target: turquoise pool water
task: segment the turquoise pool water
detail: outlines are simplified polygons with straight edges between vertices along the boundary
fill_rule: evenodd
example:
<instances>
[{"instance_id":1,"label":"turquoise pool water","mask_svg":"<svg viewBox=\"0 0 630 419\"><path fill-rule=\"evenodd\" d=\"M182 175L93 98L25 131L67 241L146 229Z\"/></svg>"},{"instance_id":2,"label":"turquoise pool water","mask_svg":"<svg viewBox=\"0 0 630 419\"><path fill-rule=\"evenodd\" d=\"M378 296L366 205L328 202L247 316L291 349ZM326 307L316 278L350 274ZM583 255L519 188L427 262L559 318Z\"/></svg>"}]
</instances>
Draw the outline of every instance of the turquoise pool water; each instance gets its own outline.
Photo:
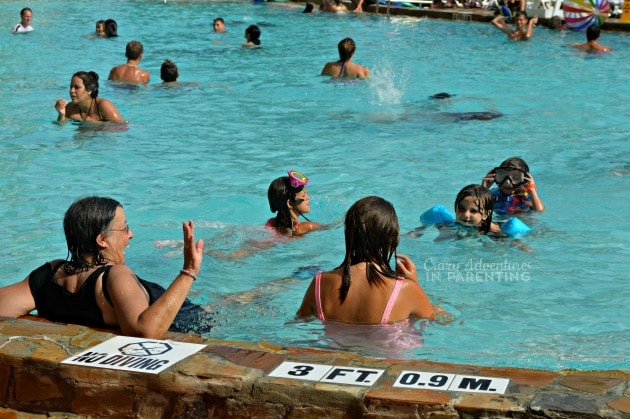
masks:
<instances>
[{"instance_id":1,"label":"turquoise pool water","mask_svg":"<svg viewBox=\"0 0 630 419\"><path fill-rule=\"evenodd\" d=\"M237 250L246 239L266 237L262 224L271 216L265 195L269 182L294 167L311 178L312 220L326 223L339 221L351 203L368 194L381 195L395 204L403 233L417 227L420 213L438 203L451 207L456 193L466 184L480 181L484 174L507 157L520 154L529 164L548 211L526 219L535 229L525 240L532 253L487 240L433 241L438 232L431 230L418 239L403 237L399 248L422 268L420 281L432 299L455 313L456 321L446 326L426 324L423 346L400 356L438 361L558 369L630 368L627 348L630 340L628 271L630 155L628 141L630 66L625 54L630 48L629 35L605 32L600 40L616 50L605 56L587 55L568 46L584 39L581 33L558 34L538 27L531 43L511 43L490 24L376 16L301 14L302 6L283 3L140 1L69 2L32 0L34 33L12 36L9 28L19 21L20 2L0 2L2 81L0 88L0 184L1 188L0 285L20 280L42 261L66 256L61 219L72 200L90 194L111 195L123 203L135 234L126 261L140 276L168 285L182 265L177 248L157 247L153 243L180 239L180 221L193 218L209 249ZM218 310L217 326L209 337L224 339L265 340L279 344L326 347L332 345L319 322L294 322L294 316L310 279L288 279L301 267L315 265L328 270L340 264L344 249L342 228L338 227L233 262L207 257L191 297ZM54 101L66 97L72 73L92 69L101 75L100 96L112 100L130 124L126 130L93 130L72 124L56 125ZM373 77L365 83L332 83L317 75L326 61L336 59L336 43L348 35L358 43L355 61L370 66ZM124 62L125 43L136 38L145 45L143 67L152 73L150 85L137 89L116 88L105 81L110 68ZM160 88L159 67L166 58L176 61L185 87ZM499 111L505 116L489 121L456 122L441 112ZM117 19L120 38L90 38L96 19ZM244 28L255 23L262 29L262 49L242 49ZM213 34L212 19L223 16L229 33ZM457 94L451 101L438 103L427 98L438 91Z\"/></svg>"}]
</instances>

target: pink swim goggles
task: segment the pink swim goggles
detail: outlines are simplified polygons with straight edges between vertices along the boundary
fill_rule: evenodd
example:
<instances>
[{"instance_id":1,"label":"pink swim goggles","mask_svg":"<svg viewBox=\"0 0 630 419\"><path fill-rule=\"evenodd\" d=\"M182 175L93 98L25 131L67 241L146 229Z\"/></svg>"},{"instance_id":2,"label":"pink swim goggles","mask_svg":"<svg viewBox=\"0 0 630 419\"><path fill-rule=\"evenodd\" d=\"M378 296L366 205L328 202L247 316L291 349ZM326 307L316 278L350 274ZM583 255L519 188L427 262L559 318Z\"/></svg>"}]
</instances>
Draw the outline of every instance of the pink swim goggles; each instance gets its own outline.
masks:
<instances>
[{"instance_id":1,"label":"pink swim goggles","mask_svg":"<svg viewBox=\"0 0 630 419\"><path fill-rule=\"evenodd\" d=\"M308 185L309 181L308 177L307 177L303 174L295 170L288 170L288 174L291 186L294 188L299 188Z\"/></svg>"}]
</instances>

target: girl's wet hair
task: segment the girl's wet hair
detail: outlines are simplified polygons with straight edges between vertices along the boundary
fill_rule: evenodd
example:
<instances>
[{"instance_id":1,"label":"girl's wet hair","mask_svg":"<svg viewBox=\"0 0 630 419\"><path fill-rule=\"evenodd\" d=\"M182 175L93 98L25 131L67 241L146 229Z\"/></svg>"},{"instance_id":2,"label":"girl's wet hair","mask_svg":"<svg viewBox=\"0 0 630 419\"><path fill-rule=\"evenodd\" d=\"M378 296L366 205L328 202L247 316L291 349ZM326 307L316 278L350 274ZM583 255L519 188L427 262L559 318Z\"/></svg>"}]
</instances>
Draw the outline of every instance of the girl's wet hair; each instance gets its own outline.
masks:
<instances>
[{"instance_id":1,"label":"girl's wet hair","mask_svg":"<svg viewBox=\"0 0 630 419\"><path fill-rule=\"evenodd\" d=\"M167 59L162 63L160 71L161 79L165 82L172 82L176 81L179 75L177 67L173 61Z\"/></svg>"},{"instance_id":2,"label":"girl's wet hair","mask_svg":"<svg viewBox=\"0 0 630 419\"><path fill-rule=\"evenodd\" d=\"M276 179L271 183L268 189L268 199L271 212L276 213L277 211L275 227L283 233L292 229L293 225L290 210L287 204L287 201L294 205L300 204L296 199L296 194L300 192L304 187L303 185L296 188L292 187L288 176L284 176Z\"/></svg>"},{"instance_id":3,"label":"girl's wet hair","mask_svg":"<svg viewBox=\"0 0 630 419\"><path fill-rule=\"evenodd\" d=\"M505 168L511 168L520 170L526 173L529 173L529 167L526 162L522 159L518 157L512 157L507 159L500 164L500 167Z\"/></svg>"},{"instance_id":4,"label":"girl's wet hair","mask_svg":"<svg viewBox=\"0 0 630 419\"><path fill-rule=\"evenodd\" d=\"M115 216L117 207L123 207L119 202L111 198L93 196L80 199L74 202L65 213L63 224L68 250L68 262L65 267L66 272L70 274L86 270L95 265L103 265L108 262L104 259L96 242L98 235L107 231ZM87 256L93 258L93 263L86 261Z\"/></svg>"},{"instance_id":5,"label":"girl's wet hair","mask_svg":"<svg viewBox=\"0 0 630 419\"><path fill-rule=\"evenodd\" d=\"M98 96L99 82L98 84L99 77L97 73L93 71L86 72L84 71L79 71L72 76L72 78L76 77L80 78L83 82L86 90L91 92L91 98L97 98Z\"/></svg>"},{"instance_id":6,"label":"girl's wet hair","mask_svg":"<svg viewBox=\"0 0 630 419\"><path fill-rule=\"evenodd\" d=\"M118 36L117 31L117 23L115 20L111 19L107 19L105 22L105 33L107 37L116 37Z\"/></svg>"},{"instance_id":7,"label":"girl's wet hair","mask_svg":"<svg viewBox=\"0 0 630 419\"><path fill-rule=\"evenodd\" d=\"M258 26L254 25L250 25L246 30L245 32L249 35L249 40L255 44L256 45L260 45L260 42L261 43L259 39L261 34L261 32Z\"/></svg>"},{"instance_id":8,"label":"girl's wet hair","mask_svg":"<svg viewBox=\"0 0 630 419\"><path fill-rule=\"evenodd\" d=\"M348 60L352 57L356 50L356 45L352 38L345 38L339 42L338 46L338 50L340 58L340 60L344 62Z\"/></svg>"},{"instance_id":9,"label":"girl's wet hair","mask_svg":"<svg viewBox=\"0 0 630 419\"><path fill-rule=\"evenodd\" d=\"M463 188L457 195L454 206L456 213L460 202L467 197L473 197L480 212L488 212L488 216L477 228L478 231L486 235L490 230L492 222L492 215L494 207L494 198L489 189L481 185L476 184L472 184Z\"/></svg>"},{"instance_id":10,"label":"girl's wet hair","mask_svg":"<svg viewBox=\"0 0 630 419\"><path fill-rule=\"evenodd\" d=\"M395 254L399 241L399 228L397 216L393 205L384 199L376 196L368 196L354 203L347 212L345 218L345 239L346 251L344 261L338 268L343 268L342 283L339 292L340 303L344 302L351 284L350 267L361 262L367 262L366 273L368 283L372 285L384 282L383 277L396 279L398 275L390 266L391 259Z\"/></svg>"}]
</instances>

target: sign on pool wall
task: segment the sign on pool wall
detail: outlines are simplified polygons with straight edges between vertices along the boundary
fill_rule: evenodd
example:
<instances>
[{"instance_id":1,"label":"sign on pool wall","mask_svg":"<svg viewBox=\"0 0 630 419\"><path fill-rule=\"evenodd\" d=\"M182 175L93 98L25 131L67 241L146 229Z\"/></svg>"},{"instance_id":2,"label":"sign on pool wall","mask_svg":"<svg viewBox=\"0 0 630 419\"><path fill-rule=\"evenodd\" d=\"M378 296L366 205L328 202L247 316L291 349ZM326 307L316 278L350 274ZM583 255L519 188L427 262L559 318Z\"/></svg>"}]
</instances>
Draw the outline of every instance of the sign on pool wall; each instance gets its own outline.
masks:
<instances>
[{"instance_id":1,"label":"sign on pool wall","mask_svg":"<svg viewBox=\"0 0 630 419\"><path fill-rule=\"evenodd\" d=\"M409 371L401 371L392 387L419 389L484 393L504 394L509 384L509 379L504 378L472 376L431 372ZM272 371L268 376L350 385L372 386L386 370L368 368L301 363L285 361Z\"/></svg>"},{"instance_id":2,"label":"sign on pool wall","mask_svg":"<svg viewBox=\"0 0 630 419\"><path fill-rule=\"evenodd\" d=\"M60 363L65 364L80 365L92 367L157 374L174 364L204 348L207 345L196 344L121 336L117 336L78 354L70 357Z\"/></svg>"}]
</instances>

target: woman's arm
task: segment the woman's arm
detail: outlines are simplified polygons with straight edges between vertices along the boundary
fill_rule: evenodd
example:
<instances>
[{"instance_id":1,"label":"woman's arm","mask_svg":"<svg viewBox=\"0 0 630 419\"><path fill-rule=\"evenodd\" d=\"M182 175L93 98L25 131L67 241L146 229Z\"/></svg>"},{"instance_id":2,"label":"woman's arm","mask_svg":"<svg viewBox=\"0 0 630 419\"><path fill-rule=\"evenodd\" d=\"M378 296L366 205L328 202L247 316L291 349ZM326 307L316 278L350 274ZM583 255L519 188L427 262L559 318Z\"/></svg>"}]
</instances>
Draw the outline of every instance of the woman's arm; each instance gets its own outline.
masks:
<instances>
[{"instance_id":1,"label":"woman's arm","mask_svg":"<svg viewBox=\"0 0 630 419\"><path fill-rule=\"evenodd\" d=\"M122 117L119 112L113 104L109 100L105 99L98 99L99 115L106 121L110 122L123 123L127 123Z\"/></svg>"},{"instance_id":2,"label":"woman's arm","mask_svg":"<svg viewBox=\"0 0 630 419\"><path fill-rule=\"evenodd\" d=\"M533 29L536 25L538 21L538 17L537 15L535 16L529 20L528 25L528 29L526 35L526 39L530 39L533 34Z\"/></svg>"},{"instance_id":3,"label":"woman's arm","mask_svg":"<svg viewBox=\"0 0 630 419\"><path fill-rule=\"evenodd\" d=\"M507 35L510 36L512 32L511 28L504 23L504 18L503 16L499 14L499 15L495 16L491 23Z\"/></svg>"},{"instance_id":4,"label":"woman's arm","mask_svg":"<svg viewBox=\"0 0 630 419\"><path fill-rule=\"evenodd\" d=\"M31 292L29 284L29 279L28 275L25 279L17 283L4 287L0 288L0 317L9 317L16 318L27 314L36 308L34 299Z\"/></svg>"},{"instance_id":5,"label":"woman's arm","mask_svg":"<svg viewBox=\"0 0 630 419\"><path fill-rule=\"evenodd\" d=\"M118 322L123 334L131 336L139 336L149 338L163 338L173 321L188 294L194 279L190 274L196 276L199 272L203 256L203 239L194 244L194 223L190 221L183 224L184 246L184 268L158 300L149 307L145 293L132 271L124 265L117 265L112 267L109 274L109 280L107 284Z\"/></svg>"}]
</instances>

